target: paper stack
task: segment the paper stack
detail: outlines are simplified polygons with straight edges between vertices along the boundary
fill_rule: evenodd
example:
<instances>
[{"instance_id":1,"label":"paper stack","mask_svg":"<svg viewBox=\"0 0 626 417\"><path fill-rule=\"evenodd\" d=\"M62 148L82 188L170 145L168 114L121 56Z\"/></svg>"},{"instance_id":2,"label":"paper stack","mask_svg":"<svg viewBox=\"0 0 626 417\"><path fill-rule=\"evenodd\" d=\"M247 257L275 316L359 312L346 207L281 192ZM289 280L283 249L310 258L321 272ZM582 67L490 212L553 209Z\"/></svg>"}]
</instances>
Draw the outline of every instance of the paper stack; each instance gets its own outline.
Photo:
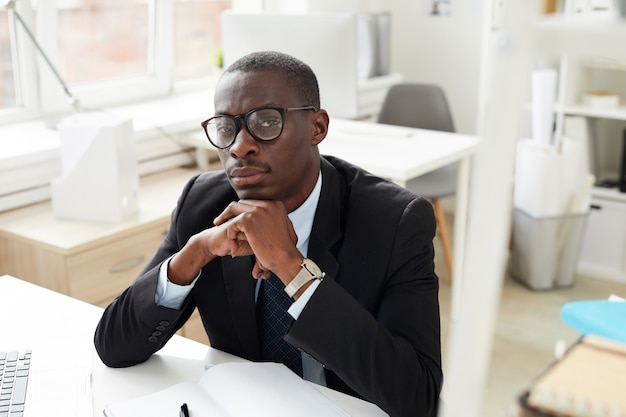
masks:
<instances>
[{"instance_id":1,"label":"paper stack","mask_svg":"<svg viewBox=\"0 0 626 417\"><path fill-rule=\"evenodd\" d=\"M592 188L595 178L592 174L584 171L586 156L585 149L585 144L578 140L562 137L556 145L545 145L531 139L519 141L517 146L514 197L514 207L536 218L554 217L575 214L584 214L588 211Z\"/></svg>"}]
</instances>

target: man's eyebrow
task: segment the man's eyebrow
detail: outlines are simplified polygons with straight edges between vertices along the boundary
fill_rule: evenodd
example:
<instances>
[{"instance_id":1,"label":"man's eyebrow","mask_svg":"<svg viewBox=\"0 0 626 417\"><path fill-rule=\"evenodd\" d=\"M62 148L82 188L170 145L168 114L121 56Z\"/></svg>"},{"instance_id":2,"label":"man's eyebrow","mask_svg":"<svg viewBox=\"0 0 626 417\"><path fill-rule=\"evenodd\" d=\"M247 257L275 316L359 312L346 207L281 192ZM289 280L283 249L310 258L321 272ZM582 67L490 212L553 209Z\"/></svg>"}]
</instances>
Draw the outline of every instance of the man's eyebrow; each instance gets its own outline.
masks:
<instances>
[{"instance_id":1,"label":"man's eyebrow","mask_svg":"<svg viewBox=\"0 0 626 417\"><path fill-rule=\"evenodd\" d=\"M244 112L240 113L228 112L219 112L215 111L214 115L219 116L217 115L222 115L233 116L246 114L251 111L256 109L263 108L285 108L289 106L278 105L280 104L267 103L269 104L263 104L255 106L250 108Z\"/></svg>"}]
</instances>

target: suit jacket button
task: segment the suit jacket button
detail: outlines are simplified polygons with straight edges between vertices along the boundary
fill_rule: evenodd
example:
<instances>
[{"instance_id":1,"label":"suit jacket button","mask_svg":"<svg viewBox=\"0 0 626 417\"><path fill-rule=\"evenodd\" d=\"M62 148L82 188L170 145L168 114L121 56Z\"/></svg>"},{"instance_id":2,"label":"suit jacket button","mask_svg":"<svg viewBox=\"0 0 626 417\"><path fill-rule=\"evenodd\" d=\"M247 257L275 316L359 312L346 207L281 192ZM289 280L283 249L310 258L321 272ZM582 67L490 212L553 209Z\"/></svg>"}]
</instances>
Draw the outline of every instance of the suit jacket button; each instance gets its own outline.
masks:
<instances>
[{"instance_id":1,"label":"suit jacket button","mask_svg":"<svg viewBox=\"0 0 626 417\"><path fill-rule=\"evenodd\" d=\"M166 320L162 320L164 321L159 322L159 325L164 326L169 326L170 322Z\"/></svg>"},{"instance_id":2,"label":"suit jacket button","mask_svg":"<svg viewBox=\"0 0 626 417\"><path fill-rule=\"evenodd\" d=\"M157 336L157 337L161 335L163 333L159 331L154 331L152 334L152 336Z\"/></svg>"},{"instance_id":3,"label":"suit jacket button","mask_svg":"<svg viewBox=\"0 0 626 417\"><path fill-rule=\"evenodd\" d=\"M166 330L168 328L165 326L160 325L156 327L156 330L161 331L161 332Z\"/></svg>"},{"instance_id":4,"label":"suit jacket button","mask_svg":"<svg viewBox=\"0 0 626 417\"><path fill-rule=\"evenodd\" d=\"M154 343L158 341L158 338L155 336L150 336L148 339L148 341Z\"/></svg>"}]
</instances>

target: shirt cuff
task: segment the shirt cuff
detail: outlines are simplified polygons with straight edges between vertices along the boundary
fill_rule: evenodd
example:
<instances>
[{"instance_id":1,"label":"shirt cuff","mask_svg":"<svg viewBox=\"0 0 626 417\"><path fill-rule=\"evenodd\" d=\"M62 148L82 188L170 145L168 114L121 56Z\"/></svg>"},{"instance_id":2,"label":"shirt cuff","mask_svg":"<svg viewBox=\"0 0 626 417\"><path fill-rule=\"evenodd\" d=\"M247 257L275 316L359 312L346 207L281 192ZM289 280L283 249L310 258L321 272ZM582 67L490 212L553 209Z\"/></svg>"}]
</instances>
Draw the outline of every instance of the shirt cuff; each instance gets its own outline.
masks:
<instances>
[{"instance_id":1,"label":"shirt cuff","mask_svg":"<svg viewBox=\"0 0 626 417\"><path fill-rule=\"evenodd\" d=\"M294 319L298 319L302 311L312 296L319 285L321 281L320 279L315 279L312 283L304 292L291 306L288 310L288 312Z\"/></svg>"},{"instance_id":2,"label":"shirt cuff","mask_svg":"<svg viewBox=\"0 0 626 417\"><path fill-rule=\"evenodd\" d=\"M171 257L161 264L159 274L156 291L155 300L157 305L173 309L180 309L185 299L189 294L193 288L197 280L201 274L201 270L190 284L181 286L171 282L168 279L167 270Z\"/></svg>"}]
</instances>

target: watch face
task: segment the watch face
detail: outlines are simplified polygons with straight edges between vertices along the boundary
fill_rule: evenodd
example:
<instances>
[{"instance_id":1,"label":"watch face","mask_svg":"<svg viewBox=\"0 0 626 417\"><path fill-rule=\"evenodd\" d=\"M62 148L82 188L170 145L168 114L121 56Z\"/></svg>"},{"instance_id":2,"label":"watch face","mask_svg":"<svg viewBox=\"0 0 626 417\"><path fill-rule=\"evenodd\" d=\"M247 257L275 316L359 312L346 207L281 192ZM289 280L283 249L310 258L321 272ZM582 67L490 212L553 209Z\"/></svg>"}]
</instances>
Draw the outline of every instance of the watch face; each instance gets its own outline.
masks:
<instances>
[{"instance_id":1,"label":"watch face","mask_svg":"<svg viewBox=\"0 0 626 417\"><path fill-rule=\"evenodd\" d=\"M303 267L305 268L310 272L312 276L319 278L322 276L322 272L320 268L311 260L307 258L305 258L303 262Z\"/></svg>"}]
</instances>

